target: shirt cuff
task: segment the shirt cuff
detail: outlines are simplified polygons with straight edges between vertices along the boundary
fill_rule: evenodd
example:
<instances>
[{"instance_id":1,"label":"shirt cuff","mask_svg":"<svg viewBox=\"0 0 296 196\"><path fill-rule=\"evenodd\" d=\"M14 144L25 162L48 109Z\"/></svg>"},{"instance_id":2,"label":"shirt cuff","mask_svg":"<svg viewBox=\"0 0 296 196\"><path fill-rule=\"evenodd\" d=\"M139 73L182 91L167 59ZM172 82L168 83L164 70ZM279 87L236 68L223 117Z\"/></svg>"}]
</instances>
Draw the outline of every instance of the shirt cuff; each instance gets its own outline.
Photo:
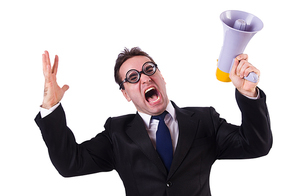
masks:
<instances>
[{"instance_id":1,"label":"shirt cuff","mask_svg":"<svg viewBox=\"0 0 296 196\"><path fill-rule=\"evenodd\" d=\"M251 97L244 95L246 97L250 99L256 100L260 98L260 92L258 88L257 89L257 97Z\"/></svg>"},{"instance_id":2,"label":"shirt cuff","mask_svg":"<svg viewBox=\"0 0 296 196\"><path fill-rule=\"evenodd\" d=\"M43 118L47 116L53 112L60 104L61 103L58 103L49 109L47 109L40 107L40 112L41 118Z\"/></svg>"}]
</instances>

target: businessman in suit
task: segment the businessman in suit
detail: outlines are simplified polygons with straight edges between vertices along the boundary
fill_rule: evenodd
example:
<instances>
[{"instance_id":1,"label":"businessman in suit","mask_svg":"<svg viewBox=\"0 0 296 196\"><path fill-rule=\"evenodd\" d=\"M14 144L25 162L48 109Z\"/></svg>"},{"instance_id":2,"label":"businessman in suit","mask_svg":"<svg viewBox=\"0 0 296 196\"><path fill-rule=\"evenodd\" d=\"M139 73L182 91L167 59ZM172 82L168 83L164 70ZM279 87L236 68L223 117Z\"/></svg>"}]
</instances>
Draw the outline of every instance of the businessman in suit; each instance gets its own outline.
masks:
<instances>
[{"instance_id":1,"label":"businessman in suit","mask_svg":"<svg viewBox=\"0 0 296 196\"><path fill-rule=\"evenodd\" d=\"M57 85L56 77L58 66L58 56L55 57L55 61L52 68L47 50L43 55L43 71L45 78L44 98L40 113L36 116L35 120L40 129L52 162L60 174L65 177L84 175L93 173L110 171L115 169L122 180L128 196L181 196L195 196L199 195L206 196L211 195L209 185L209 178L211 167L217 159L240 159L253 158L267 155L273 144L265 93L257 87L257 83L252 83L244 79L251 71L260 75L259 70L249 63L247 54L242 54L236 57L230 75L231 80L236 88L235 95L237 102L242 114L242 124L238 126L228 123L211 107L195 107L179 108L174 102L169 100L166 91L166 83L153 59L137 47L130 50L126 49L118 55L114 70L115 80L119 85L122 92L127 101L132 101L137 110L136 114L131 114L107 119L104 131L98 134L93 138L80 144L76 143L74 135L67 125L64 111L60 102L64 94L70 86L65 85L61 88Z\"/></svg>"}]
</instances>

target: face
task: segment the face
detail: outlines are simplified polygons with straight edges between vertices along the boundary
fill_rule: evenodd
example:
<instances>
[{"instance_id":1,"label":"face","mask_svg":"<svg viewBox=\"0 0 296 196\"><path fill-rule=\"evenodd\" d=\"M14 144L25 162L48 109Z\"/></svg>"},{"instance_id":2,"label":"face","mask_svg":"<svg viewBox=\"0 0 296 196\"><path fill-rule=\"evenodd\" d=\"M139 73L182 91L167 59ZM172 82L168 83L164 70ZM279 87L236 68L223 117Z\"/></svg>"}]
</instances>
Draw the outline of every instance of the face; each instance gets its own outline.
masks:
<instances>
[{"instance_id":1,"label":"face","mask_svg":"<svg viewBox=\"0 0 296 196\"><path fill-rule=\"evenodd\" d=\"M124 83L125 90L121 90L124 96L128 101L132 101L138 111L144 113L151 115L158 115L162 113L166 108L169 102L166 92L166 84L158 68L152 76L148 76L142 73L139 82L134 84L127 82ZM120 76L122 81L124 80L127 72L131 69L135 69L142 72L142 67L145 62L152 61L148 57L142 56L136 56L129 59L123 63L119 71Z\"/></svg>"}]
</instances>

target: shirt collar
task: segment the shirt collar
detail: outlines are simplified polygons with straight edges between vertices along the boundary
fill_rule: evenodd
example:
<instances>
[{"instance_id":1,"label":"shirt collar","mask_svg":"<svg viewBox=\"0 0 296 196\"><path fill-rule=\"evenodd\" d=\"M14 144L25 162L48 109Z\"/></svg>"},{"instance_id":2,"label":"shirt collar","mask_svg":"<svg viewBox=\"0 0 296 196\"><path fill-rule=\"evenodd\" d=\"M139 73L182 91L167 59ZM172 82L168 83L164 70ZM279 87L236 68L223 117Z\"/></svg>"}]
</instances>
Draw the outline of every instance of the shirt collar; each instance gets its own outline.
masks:
<instances>
[{"instance_id":1,"label":"shirt collar","mask_svg":"<svg viewBox=\"0 0 296 196\"><path fill-rule=\"evenodd\" d=\"M143 120L145 124L146 128L149 128L151 117L151 115L144 113L138 112L141 117ZM176 116L175 109L170 101L167 106L166 111L170 114L174 121L176 118Z\"/></svg>"}]
</instances>

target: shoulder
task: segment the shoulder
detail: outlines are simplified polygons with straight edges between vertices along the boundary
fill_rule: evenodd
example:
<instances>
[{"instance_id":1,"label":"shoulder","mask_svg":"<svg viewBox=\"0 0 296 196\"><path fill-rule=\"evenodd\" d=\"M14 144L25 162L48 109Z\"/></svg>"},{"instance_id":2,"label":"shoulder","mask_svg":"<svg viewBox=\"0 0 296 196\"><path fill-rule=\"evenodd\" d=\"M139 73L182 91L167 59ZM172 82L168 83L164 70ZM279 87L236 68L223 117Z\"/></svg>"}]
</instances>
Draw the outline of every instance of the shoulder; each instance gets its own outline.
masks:
<instances>
[{"instance_id":1,"label":"shoulder","mask_svg":"<svg viewBox=\"0 0 296 196\"><path fill-rule=\"evenodd\" d=\"M211 121L215 119L215 120L219 119L220 115L218 112L216 112L215 108L211 106L207 106L209 107L185 107L180 109L182 109L194 113L194 117L205 121Z\"/></svg>"},{"instance_id":2,"label":"shoulder","mask_svg":"<svg viewBox=\"0 0 296 196\"><path fill-rule=\"evenodd\" d=\"M199 107L195 106L181 107L180 108L173 102L172 102L174 107L178 113L188 114L192 116L198 116L199 118L204 116L213 115L211 114L216 114L215 108L211 106L205 107Z\"/></svg>"},{"instance_id":3,"label":"shoulder","mask_svg":"<svg viewBox=\"0 0 296 196\"><path fill-rule=\"evenodd\" d=\"M203 123L209 125L207 126L213 125L216 127L220 124L221 120L223 121L224 120L220 118L220 114L217 112L216 112L215 108L211 106L205 107L184 107L180 108L173 103L176 110L177 116L178 119L178 113L181 118L181 119L185 120L184 116L188 118L188 119L192 119L195 121L199 121Z\"/></svg>"},{"instance_id":4,"label":"shoulder","mask_svg":"<svg viewBox=\"0 0 296 196\"><path fill-rule=\"evenodd\" d=\"M194 112L201 113L207 113L212 110L213 110L215 109L211 106L207 107L184 107L180 109L182 109Z\"/></svg>"},{"instance_id":5,"label":"shoulder","mask_svg":"<svg viewBox=\"0 0 296 196\"><path fill-rule=\"evenodd\" d=\"M105 125L104 125L107 130L107 128L116 127L125 127L131 123L135 118L137 114L127 114L125 115L113 117L109 117L106 121Z\"/></svg>"}]
</instances>

